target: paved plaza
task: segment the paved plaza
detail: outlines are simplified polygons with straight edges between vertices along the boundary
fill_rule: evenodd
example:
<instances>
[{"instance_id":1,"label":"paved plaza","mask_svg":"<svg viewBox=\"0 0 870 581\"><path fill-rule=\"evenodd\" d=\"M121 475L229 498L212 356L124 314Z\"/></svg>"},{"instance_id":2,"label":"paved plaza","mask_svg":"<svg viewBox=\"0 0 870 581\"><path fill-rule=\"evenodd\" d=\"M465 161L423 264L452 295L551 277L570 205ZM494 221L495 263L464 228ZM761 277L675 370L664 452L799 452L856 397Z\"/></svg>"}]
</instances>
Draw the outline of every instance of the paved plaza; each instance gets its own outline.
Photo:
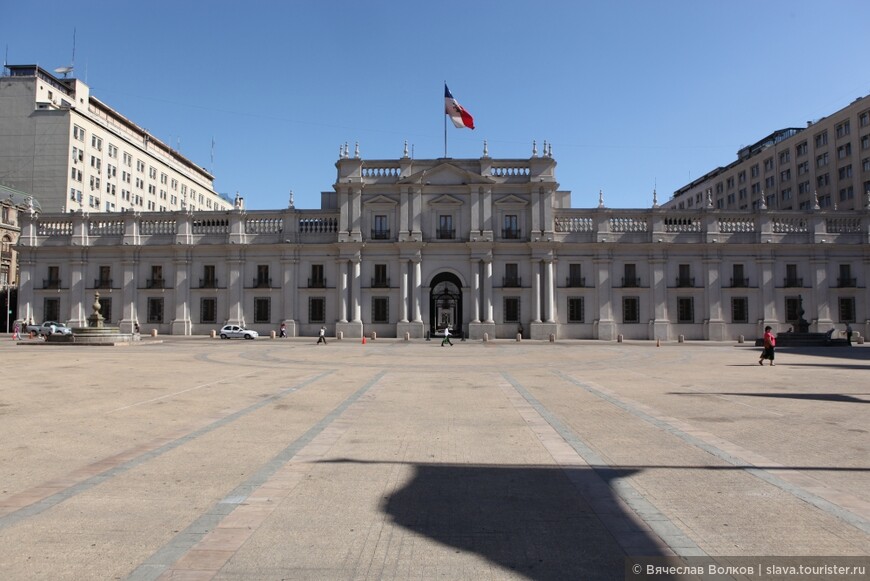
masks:
<instances>
[{"instance_id":1,"label":"paved plaza","mask_svg":"<svg viewBox=\"0 0 870 581\"><path fill-rule=\"evenodd\" d=\"M124 347L83 347L13 342L5 335L0 350L8 374L0 385L0 578L7 580L164 579L278 580L283 579L625 579L626 557L793 556L868 557L870 546L870 347L778 350L775 367L757 365L759 349L746 344L710 343L472 341L441 347L440 341L348 340L315 345L316 338L227 342L203 337L169 337Z\"/></svg>"}]
</instances>

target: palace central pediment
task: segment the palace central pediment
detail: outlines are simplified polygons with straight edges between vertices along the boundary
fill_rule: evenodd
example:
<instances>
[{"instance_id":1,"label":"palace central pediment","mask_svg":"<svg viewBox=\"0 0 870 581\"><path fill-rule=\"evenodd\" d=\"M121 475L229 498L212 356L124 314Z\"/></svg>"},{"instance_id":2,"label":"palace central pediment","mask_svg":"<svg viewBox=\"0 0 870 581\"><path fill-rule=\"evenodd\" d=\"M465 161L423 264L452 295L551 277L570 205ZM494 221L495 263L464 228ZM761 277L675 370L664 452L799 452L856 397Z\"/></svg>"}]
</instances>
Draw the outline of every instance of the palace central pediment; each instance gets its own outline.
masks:
<instances>
[{"instance_id":1,"label":"palace central pediment","mask_svg":"<svg viewBox=\"0 0 870 581\"><path fill-rule=\"evenodd\" d=\"M448 162L444 162L432 167L412 174L400 180L399 184L418 184L427 185L450 186L470 185L475 184L487 185L497 183L490 178L466 170Z\"/></svg>"}]
</instances>

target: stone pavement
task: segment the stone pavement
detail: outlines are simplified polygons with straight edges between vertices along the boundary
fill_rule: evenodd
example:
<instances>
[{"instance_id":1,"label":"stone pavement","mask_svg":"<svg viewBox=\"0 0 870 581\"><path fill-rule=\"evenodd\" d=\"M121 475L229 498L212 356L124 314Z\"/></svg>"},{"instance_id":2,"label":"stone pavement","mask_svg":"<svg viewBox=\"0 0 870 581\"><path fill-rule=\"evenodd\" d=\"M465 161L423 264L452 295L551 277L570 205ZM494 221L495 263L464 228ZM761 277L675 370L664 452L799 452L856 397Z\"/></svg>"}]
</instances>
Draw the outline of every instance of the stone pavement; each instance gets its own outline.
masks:
<instances>
[{"instance_id":1,"label":"stone pavement","mask_svg":"<svg viewBox=\"0 0 870 581\"><path fill-rule=\"evenodd\" d=\"M199 337L162 337L162 342L120 347L18 344L0 336L0 355L7 371L0 387L0 579L12 579L624 579L626 556L870 556L870 347L778 350L776 368L758 366L758 348L730 343L568 342L459 342L443 349L437 341L334 341L317 347L314 339L223 341Z\"/></svg>"}]
</instances>

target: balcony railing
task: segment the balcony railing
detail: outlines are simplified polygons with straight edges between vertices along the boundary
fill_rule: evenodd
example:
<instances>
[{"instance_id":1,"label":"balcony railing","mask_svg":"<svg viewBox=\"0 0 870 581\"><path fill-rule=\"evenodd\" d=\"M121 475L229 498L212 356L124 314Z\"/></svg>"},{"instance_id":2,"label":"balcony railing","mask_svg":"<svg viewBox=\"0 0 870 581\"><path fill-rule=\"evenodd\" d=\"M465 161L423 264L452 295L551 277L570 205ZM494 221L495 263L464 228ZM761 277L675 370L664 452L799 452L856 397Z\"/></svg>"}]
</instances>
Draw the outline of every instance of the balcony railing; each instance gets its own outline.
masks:
<instances>
[{"instance_id":1,"label":"balcony railing","mask_svg":"<svg viewBox=\"0 0 870 581\"><path fill-rule=\"evenodd\" d=\"M390 288L390 278L371 278L371 288Z\"/></svg>"},{"instance_id":2,"label":"balcony railing","mask_svg":"<svg viewBox=\"0 0 870 581\"><path fill-rule=\"evenodd\" d=\"M503 277L502 287L507 288L518 288L522 287L522 281L521 277Z\"/></svg>"},{"instance_id":3,"label":"balcony railing","mask_svg":"<svg viewBox=\"0 0 870 581\"><path fill-rule=\"evenodd\" d=\"M502 229L502 239L513 240L517 240L521 238L521 230L519 229L509 228L511 229Z\"/></svg>"},{"instance_id":4,"label":"balcony railing","mask_svg":"<svg viewBox=\"0 0 870 581\"><path fill-rule=\"evenodd\" d=\"M272 279L270 278L259 277L255 277L252 284L253 288L272 288Z\"/></svg>"},{"instance_id":5,"label":"balcony railing","mask_svg":"<svg viewBox=\"0 0 870 581\"><path fill-rule=\"evenodd\" d=\"M154 278L152 279L146 279L146 288L151 289L164 289L164 279L160 278Z\"/></svg>"},{"instance_id":6,"label":"balcony railing","mask_svg":"<svg viewBox=\"0 0 870 581\"><path fill-rule=\"evenodd\" d=\"M842 277L838 277L837 281L837 286L840 288L852 288L857 286L857 278Z\"/></svg>"},{"instance_id":7,"label":"balcony railing","mask_svg":"<svg viewBox=\"0 0 870 581\"><path fill-rule=\"evenodd\" d=\"M784 280L784 288L803 288L803 278L787 277Z\"/></svg>"},{"instance_id":8,"label":"balcony railing","mask_svg":"<svg viewBox=\"0 0 870 581\"><path fill-rule=\"evenodd\" d=\"M326 288L326 278L308 278L308 288Z\"/></svg>"},{"instance_id":9,"label":"balcony railing","mask_svg":"<svg viewBox=\"0 0 870 581\"><path fill-rule=\"evenodd\" d=\"M567 287L582 288L586 286L585 281L585 277L572 277L568 276L566 282Z\"/></svg>"},{"instance_id":10,"label":"balcony railing","mask_svg":"<svg viewBox=\"0 0 870 581\"><path fill-rule=\"evenodd\" d=\"M640 277L634 276L636 277L623 277L622 282L622 288L637 288L641 287L641 282Z\"/></svg>"},{"instance_id":11,"label":"balcony railing","mask_svg":"<svg viewBox=\"0 0 870 581\"><path fill-rule=\"evenodd\" d=\"M113 288L112 283L112 279L94 279L94 289L109 289Z\"/></svg>"},{"instance_id":12,"label":"balcony railing","mask_svg":"<svg viewBox=\"0 0 870 581\"><path fill-rule=\"evenodd\" d=\"M692 277L677 277L676 282L676 287L681 288L693 288L695 285L695 279Z\"/></svg>"},{"instance_id":13,"label":"balcony railing","mask_svg":"<svg viewBox=\"0 0 870 581\"><path fill-rule=\"evenodd\" d=\"M745 288L749 287L749 278L731 278L731 288Z\"/></svg>"},{"instance_id":14,"label":"balcony railing","mask_svg":"<svg viewBox=\"0 0 870 581\"><path fill-rule=\"evenodd\" d=\"M43 289L61 289L61 279L43 279Z\"/></svg>"},{"instance_id":15,"label":"balcony railing","mask_svg":"<svg viewBox=\"0 0 870 581\"><path fill-rule=\"evenodd\" d=\"M451 240L455 238L455 229L441 229L439 228L436 233L437 239L446 240Z\"/></svg>"},{"instance_id":16,"label":"balcony railing","mask_svg":"<svg viewBox=\"0 0 870 581\"><path fill-rule=\"evenodd\" d=\"M214 289L218 288L218 280L215 278L207 278L205 279L199 279L199 288L204 289L209 288Z\"/></svg>"},{"instance_id":17,"label":"balcony railing","mask_svg":"<svg viewBox=\"0 0 870 581\"><path fill-rule=\"evenodd\" d=\"M391 238L389 229L373 229L371 232L371 240L388 240Z\"/></svg>"}]
</instances>

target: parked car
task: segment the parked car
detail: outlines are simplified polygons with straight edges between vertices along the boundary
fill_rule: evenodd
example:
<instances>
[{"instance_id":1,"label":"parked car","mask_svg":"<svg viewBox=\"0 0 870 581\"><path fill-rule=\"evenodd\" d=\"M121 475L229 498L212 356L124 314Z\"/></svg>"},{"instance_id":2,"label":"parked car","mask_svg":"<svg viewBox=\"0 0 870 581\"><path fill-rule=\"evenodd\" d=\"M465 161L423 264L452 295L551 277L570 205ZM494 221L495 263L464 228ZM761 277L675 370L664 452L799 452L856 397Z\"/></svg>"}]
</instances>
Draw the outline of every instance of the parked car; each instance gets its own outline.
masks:
<instances>
[{"instance_id":1,"label":"parked car","mask_svg":"<svg viewBox=\"0 0 870 581\"><path fill-rule=\"evenodd\" d=\"M72 334L72 329L62 323L54 321L46 321L39 325L27 325L24 331L28 333L32 332L40 336L50 336L54 334L68 335Z\"/></svg>"},{"instance_id":2,"label":"parked car","mask_svg":"<svg viewBox=\"0 0 870 581\"><path fill-rule=\"evenodd\" d=\"M219 335L221 339L242 338L251 340L255 339L260 335L256 331L247 329L238 325L226 325L221 328Z\"/></svg>"}]
</instances>

